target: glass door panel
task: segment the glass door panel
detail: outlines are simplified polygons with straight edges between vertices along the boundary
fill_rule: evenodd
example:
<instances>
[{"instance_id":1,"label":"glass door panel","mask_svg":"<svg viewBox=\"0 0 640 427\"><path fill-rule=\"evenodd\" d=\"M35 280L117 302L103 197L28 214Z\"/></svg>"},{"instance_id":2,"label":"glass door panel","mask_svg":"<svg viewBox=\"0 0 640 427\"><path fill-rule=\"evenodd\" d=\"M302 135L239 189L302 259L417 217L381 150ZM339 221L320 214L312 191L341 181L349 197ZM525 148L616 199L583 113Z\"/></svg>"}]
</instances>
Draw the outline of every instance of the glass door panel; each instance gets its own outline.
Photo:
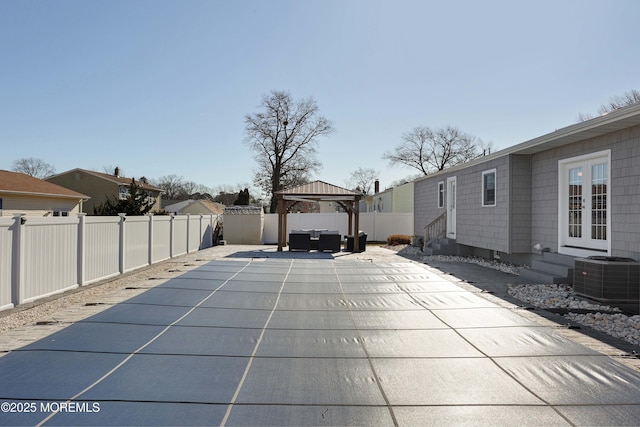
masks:
<instances>
[{"instance_id":1,"label":"glass door panel","mask_svg":"<svg viewBox=\"0 0 640 427\"><path fill-rule=\"evenodd\" d=\"M592 165L591 170L591 239L596 240L607 240L607 186L608 176L607 165L606 163Z\"/></svg>"},{"instance_id":2,"label":"glass door panel","mask_svg":"<svg viewBox=\"0 0 640 427\"><path fill-rule=\"evenodd\" d=\"M582 167L573 168L568 170L568 212L569 216L568 221L568 237L573 238L582 238L582 224L583 201Z\"/></svg>"}]
</instances>

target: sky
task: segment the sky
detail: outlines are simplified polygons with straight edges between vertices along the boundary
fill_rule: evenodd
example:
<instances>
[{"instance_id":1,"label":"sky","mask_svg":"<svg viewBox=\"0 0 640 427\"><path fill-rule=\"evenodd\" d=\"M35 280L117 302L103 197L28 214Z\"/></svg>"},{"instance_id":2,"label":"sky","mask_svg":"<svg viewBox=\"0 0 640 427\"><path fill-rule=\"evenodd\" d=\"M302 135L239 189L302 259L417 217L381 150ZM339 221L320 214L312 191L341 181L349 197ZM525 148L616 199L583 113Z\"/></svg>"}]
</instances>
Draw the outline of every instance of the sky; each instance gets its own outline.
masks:
<instances>
[{"instance_id":1,"label":"sky","mask_svg":"<svg viewBox=\"0 0 640 427\"><path fill-rule=\"evenodd\" d=\"M288 91L294 99L314 98L320 114L333 122L335 132L318 140L317 156L322 168L313 178L344 187L357 168L375 169L382 188L418 172L405 166L391 166L382 156L402 142L402 135L421 125L436 128L454 126L502 150L577 122L579 113L596 114L598 107L612 97L640 87L640 25L640 2L636 0L439 1L423 0L91 0L0 0L0 169L10 170L15 159L34 157L51 164L58 173L77 168L101 171L118 165L126 176L156 179L170 174L214 189L251 186L257 165L246 142L245 115L259 112L262 98L274 90Z\"/></svg>"}]
</instances>

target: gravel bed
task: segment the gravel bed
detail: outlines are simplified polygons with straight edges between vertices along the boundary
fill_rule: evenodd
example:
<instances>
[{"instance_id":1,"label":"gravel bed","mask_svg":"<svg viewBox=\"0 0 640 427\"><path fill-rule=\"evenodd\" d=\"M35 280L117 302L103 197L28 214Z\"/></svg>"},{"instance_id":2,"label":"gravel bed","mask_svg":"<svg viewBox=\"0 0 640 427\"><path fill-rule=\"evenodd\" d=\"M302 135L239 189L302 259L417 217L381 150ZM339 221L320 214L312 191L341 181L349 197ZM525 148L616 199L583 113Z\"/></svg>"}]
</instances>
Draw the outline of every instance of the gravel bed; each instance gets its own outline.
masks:
<instances>
[{"instance_id":1,"label":"gravel bed","mask_svg":"<svg viewBox=\"0 0 640 427\"><path fill-rule=\"evenodd\" d=\"M628 316L622 313L612 314L596 312L583 314L573 313L569 313L563 316L570 320L592 328L607 334L624 340L635 345L640 345L640 315Z\"/></svg>"},{"instance_id":2,"label":"gravel bed","mask_svg":"<svg viewBox=\"0 0 640 427\"><path fill-rule=\"evenodd\" d=\"M640 315L629 316L621 312L620 308L599 304L580 297L575 294L571 285L563 284L530 284L528 285L510 285L508 291L510 295L537 308L546 309L566 309L570 311L562 316L570 321L586 326L635 345L640 345ZM510 274L519 275L520 270L527 267L482 258L439 255L423 256L418 247L405 246L400 248L391 246L387 248L397 250L398 254L417 258L421 260L428 260L442 262L467 262L494 269ZM578 313L584 311L592 311L592 313ZM575 310L580 312L570 312Z\"/></svg>"},{"instance_id":3,"label":"gravel bed","mask_svg":"<svg viewBox=\"0 0 640 427\"><path fill-rule=\"evenodd\" d=\"M636 345L640 345L640 315L629 316L621 312L619 308L595 303L576 296L573 292L572 286L560 284L555 285L526 285L510 286L508 293L518 299L539 308L546 309L564 308L570 311L562 316L571 321L591 328ZM578 311L593 311L588 313L571 312L572 309Z\"/></svg>"},{"instance_id":4,"label":"gravel bed","mask_svg":"<svg viewBox=\"0 0 640 427\"><path fill-rule=\"evenodd\" d=\"M123 289L133 284L139 284L140 280L145 280L154 275L164 271L172 264L165 262L165 263L149 267L133 274L127 274L95 284L82 287L27 304L21 305L16 308L0 312L0 334L27 325L33 325L40 321L51 318L57 313L68 308L81 306L88 303L92 303L108 295Z\"/></svg>"},{"instance_id":5,"label":"gravel bed","mask_svg":"<svg viewBox=\"0 0 640 427\"><path fill-rule=\"evenodd\" d=\"M423 256L423 252L419 248L408 245L387 246L387 248L392 249L397 248L398 254L412 257L416 257L423 261L429 260L439 262L460 262L471 263L501 271L510 274L519 275L520 270L527 267L510 264L496 260L492 260L484 258L478 257L454 256L450 255L435 255Z\"/></svg>"},{"instance_id":6,"label":"gravel bed","mask_svg":"<svg viewBox=\"0 0 640 427\"><path fill-rule=\"evenodd\" d=\"M616 307L606 305L602 305L582 298L573 293L573 289L571 285L563 284L536 284L534 285L510 285L508 291L509 295L539 308L559 308L613 312L620 312L621 310Z\"/></svg>"}]
</instances>

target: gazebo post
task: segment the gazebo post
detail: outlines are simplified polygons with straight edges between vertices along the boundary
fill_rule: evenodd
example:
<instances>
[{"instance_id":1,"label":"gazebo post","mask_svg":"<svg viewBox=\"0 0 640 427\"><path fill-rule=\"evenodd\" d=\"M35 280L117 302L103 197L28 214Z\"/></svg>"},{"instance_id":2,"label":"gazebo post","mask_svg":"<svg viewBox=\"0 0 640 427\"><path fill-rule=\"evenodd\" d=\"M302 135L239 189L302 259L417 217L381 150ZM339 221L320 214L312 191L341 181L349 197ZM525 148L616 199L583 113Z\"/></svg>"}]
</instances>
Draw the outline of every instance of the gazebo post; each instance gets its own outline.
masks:
<instances>
[{"instance_id":1,"label":"gazebo post","mask_svg":"<svg viewBox=\"0 0 640 427\"><path fill-rule=\"evenodd\" d=\"M277 251L281 252L283 249L282 229L283 221L283 198L279 197L277 202L278 224L278 244Z\"/></svg>"},{"instance_id":2,"label":"gazebo post","mask_svg":"<svg viewBox=\"0 0 640 427\"><path fill-rule=\"evenodd\" d=\"M283 200L283 211L282 232L282 236L283 246L287 246L287 218L289 207L287 206L288 204L287 202Z\"/></svg>"},{"instance_id":3,"label":"gazebo post","mask_svg":"<svg viewBox=\"0 0 640 427\"><path fill-rule=\"evenodd\" d=\"M354 203L353 209L355 213L355 227L353 235L354 237L354 252L361 252L359 244L359 204L357 199Z\"/></svg>"}]
</instances>

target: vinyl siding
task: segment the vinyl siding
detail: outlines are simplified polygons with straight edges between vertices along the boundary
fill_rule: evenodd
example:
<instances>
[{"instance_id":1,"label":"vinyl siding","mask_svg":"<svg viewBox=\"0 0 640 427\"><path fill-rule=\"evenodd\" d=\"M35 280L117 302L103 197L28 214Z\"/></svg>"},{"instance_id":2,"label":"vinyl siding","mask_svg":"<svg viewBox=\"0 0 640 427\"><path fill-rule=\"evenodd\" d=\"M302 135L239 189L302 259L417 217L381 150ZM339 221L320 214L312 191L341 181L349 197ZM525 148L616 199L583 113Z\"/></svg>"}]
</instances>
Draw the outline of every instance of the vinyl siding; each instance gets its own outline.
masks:
<instances>
[{"instance_id":1,"label":"vinyl siding","mask_svg":"<svg viewBox=\"0 0 640 427\"><path fill-rule=\"evenodd\" d=\"M436 174L414 182L414 226L416 234L423 235L425 226L445 212L445 208L438 208L438 183L452 176L457 176L457 242L465 245L509 253L531 253L533 245L537 243L554 251L558 251L559 218L558 161L605 150L611 150L611 167L609 179L609 190L611 194L611 205L609 210L611 230L611 255L640 259L640 125L634 127L531 155L511 154L454 171ZM482 183L482 171L496 168L496 207L482 207L481 199Z\"/></svg>"},{"instance_id":2,"label":"vinyl siding","mask_svg":"<svg viewBox=\"0 0 640 427\"><path fill-rule=\"evenodd\" d=\"M414 201L415 213L414 218L415 234L424 235L424 227L443 213L446 212L446 208L438 208L438 182L445 181L445 207L448 199L446 179L455 176L457 180L457 220L456 225L457 243L482 248L506 252L510 251L509 228L504 226L508 223L509 207L509 157L505 156L450 173L444 172L415 182L414 189ZM482 172L491 169L496 169L496 205L482 207Z\"/></svg>"},{"instance_id":3,"label":"vinyl siding","mask_svg":"<svg viewBox=\"0 0 640 427\"><path fill-rule=\"evenodd\" d=\"M612 256L630 257L636 259L640 259L640 125L628 129L541 153L532 156L532 243L539 242L555 251L559 250L558 243L558 161L586 154L611 149L611 167L609 184L611 193L611 204L610 213Z\"/></svg>"},{"instance_id":4,"label":"vinyl siding","mask_svg":"<svg viewBox=\"0 0 640 427\"><path fill-rule=\"evenodd\" d=\"M531 240L531 219L532 221L531 190L532 185L531 178L531 158L527 155L511 155L510 164L510 187L509 191L510 197L510 225L509 229L510 235L510 253L530 253L532 245Z\"/></svg>"},{"instance_id":5,"label":"vinyl siding","mask_svg":"<svg viewBox=\"0 0 640 427\"><path fill-rule=\"evenodd\" d=\"M94 215L94 209L108 200L117 201L119 188L118 184L91 174L81 171L75 170L47 179L48 181L87 195L92 198L83 204L83 211L89 215ZM152 211L159 211L161 206L160 195L153 191L153 193L156 198Z\"/></svg>"},{"instance_id":6,"label":"vinyl siding","mask_svg":"<svg viewBox=\"0 0 640 427\"><path fill-rule=\"evenodd\" d=\"M446 191L446 180L451 174L442 173L436 176L428 177L414 182L414 234L423 236L425 227L443 213L446 212L446 208L438 208L438 182L445 181L445 193Z\"/></svg>"},{"instance_id":7,"label":"vinyl siding","mask_svg":"<svg viewBox=\"0 0 640 427\"><path fill-rule=\"evenodd\" d=\"M397 187L393 189L392 196L393 194L392 212L397 213L412 213L414 205L413 204L413 193L414 195L413 183L407 183Z\"/></svg>"},{"instance_id":8,"label":"vinyl siding","mask_svg":"<svg viewBox=\"0 0 640 427\"><path fill-rule=\"evenodd\" d=\"M67 199L61 199L53 197L42 197L24 196L0 194L3 201L3 208L0 212L0 215L4 217L10 217L18 213L24 213L30 216L41 216L50 215L52 211L68 211L70 216L79 213L79 200Z\"/></svg>"},{"instance_id":9,"label":"vinyl siding","mask_svg":"<svg viewBox=\"0 0 640 427\"><path fill-rule=\"evenodd\" d=\"M509 228L504 225L509 223L509 157L505 156L461 170L456 173L457 179L457 242L464 245L504 252L509 252ZM482 172L495 168L496 176L496 206L482 206Z\"/></svg>"},{"instance_id":10,"label":"vinyl siding","mask_svg":"<svg viewBox=\"0 0 640 427\"><path fill-rule=\"evenodd\" d=\"M94 208L103 203L108 199L114 200L118 195L118 186L117 184L81 171L72 171L47 179L48 181L87 195L91 198L83 204L83 211L89 215L94 215Z\"/></svg>"}]
</instances>

